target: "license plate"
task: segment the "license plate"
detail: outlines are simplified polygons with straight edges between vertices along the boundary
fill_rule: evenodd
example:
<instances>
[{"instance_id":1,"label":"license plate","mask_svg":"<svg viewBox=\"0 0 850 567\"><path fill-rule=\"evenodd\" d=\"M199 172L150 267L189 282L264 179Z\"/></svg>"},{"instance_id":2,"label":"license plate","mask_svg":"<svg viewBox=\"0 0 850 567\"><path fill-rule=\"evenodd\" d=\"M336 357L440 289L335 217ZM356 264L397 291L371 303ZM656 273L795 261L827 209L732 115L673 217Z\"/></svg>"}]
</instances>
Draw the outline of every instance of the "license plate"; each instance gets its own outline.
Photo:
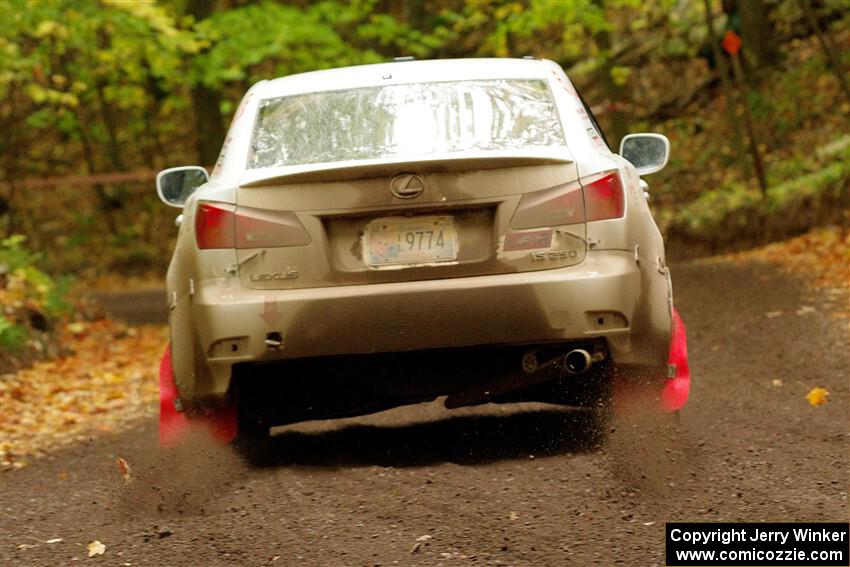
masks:
<instances>
[{"instance_id":1,"label":"license plate","mask_svg":"<svg viewBox=\"0 0 850 567\"><path fill-rule=\"evenodd\" d=\"M458 239L453 216L418 216L416 217L383 217L370 222L364 231L363 244L365 262L370 268L391 267L409 267L415 265L428 265L455 261L457 257Z\"/></svg>"}]
</instances>

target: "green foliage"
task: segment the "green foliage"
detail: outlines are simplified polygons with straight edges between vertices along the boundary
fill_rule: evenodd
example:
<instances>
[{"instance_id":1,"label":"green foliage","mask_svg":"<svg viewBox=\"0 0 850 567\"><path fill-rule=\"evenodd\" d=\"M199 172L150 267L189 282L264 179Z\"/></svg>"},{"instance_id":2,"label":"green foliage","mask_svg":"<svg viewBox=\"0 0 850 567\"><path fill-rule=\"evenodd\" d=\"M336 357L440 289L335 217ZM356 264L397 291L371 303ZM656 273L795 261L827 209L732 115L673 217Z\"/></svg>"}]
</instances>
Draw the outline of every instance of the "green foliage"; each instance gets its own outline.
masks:
<instances>
[{"instance_id":1,"label":"green foliage","mask_svg":"<svg viewBox=\"0 0 850 567\"><path fill-rule=\"evenodd\" d=\"M784 224L789 232L804 228L803 223L811 215L821 209L827 217L832 209L840 209L849 205L847 189L850 185L850 148L845 140L844 144L834 143L815 151L815 156L831 159L826 163L798 158L776 165L777 170L784 168L788 176L785 181L771 186L765 198L756 190L738 182L706 192L679 211L669 229L674 234L694 239L701 238L708 242L714 239L733 240L737 236L751 232L757 233L761 231L766 236L771 232L781 232L780 227ZM794 223L800 223L801 227L795 227Z\"/></svg>"},{"instance_id":2,"label":"green foliage","mask_svg":"<svg viewBox=\"0 0 850 567\"><path fill-rule=\"evenodd\" d=\"M655 203L666 207L661 216L677 216L680 202L694 201L681 212L686 223L709 226L720 212L755 205L748 189L731 128L721 116L726 92L710 79L718 77L702 58L709 52L703 2L610 0L413 0L393 3L374 0L320 0L313 2L254 1L210 2L210 15L197 22L186 0L0 0L0 176L3 180L139 169L157 169L198 161L199 125L220 109L224 123L246 89L255 81L316 69L383 61L402 54L425 58L532 56L550 58L567 69L607 130L662 131L671 137L674 150L669 168L652 181ZM148 186L106 185L94 187L39 190L1 189L0 197L12 207L14 214L0 216L0 231L28 233L30 248L49 251L48 258L21 260L21 266L40 266L52 273L71 272L164 270L173 236L173 215L156 202ZM803 47L794 42L785 55L809 52L771 75L753 75L750 99L760 142L767 147L769 185L777 187L803 175L832 170L801 152L787 150L800 130L821 128L824 114L836 112L828 68L814 41ZM773 25L786 36L800 37L801 14L796 0L773 1ZM837 31L850 22L839 0L829 0L819 10ZM61 289L61 282L45 283L37 270L22 267L21 276L34 288ZM202 113L197 93L213 94L214 102ZM719 12L713 21L720 32L731 20ZM7 244L3 254L22 253L23 247ZM848 64L850 51L840 54ZM720 0L709 0L716 11ZM789 191L808 189L791 185Z\"/></svg>"},{"instance_id":3,"label":"green foliage","mask_svg":"<svg viewBox=\"0 0 850 567\"><path fill-rule=\"evenodd\" d=\"M345 42L325 18L329 13L321 3L306 10L271 2L263 2L236 9L217 13L195 26L196 34L210 46L196 57L192 68L194 78L211 87L218 87L232 81L251 82L265 78L335 65L342 65L376 61L380 58L374 54L360 53Z\"/></svg>"},{"instance_id":4,"label":"green foliage","mask_svg":"<svg viewBox=\"0 0 850 567\"><path fill-rule=\"evenodd\" d=\"M826 194L833 194L837 197L839 192L850 187L850 160L832 163L815 172L795 178L770 188L768 192L768 197L765 208L767 214L781 214L794 201L810 199L816 199Z\"/></svg>"},{"instance_id":5,"label":"green foliage","mask_svg":"<svg viewBox=\"0 0 850 567\"><path fill-rule=\"evenodd\" d=\"M13 235L0 241L0 258L2 262L0 269L3 279L3 308L11 313L22 308L29 308L41 311L48 317L55 318L69 312L72 307L67 298L73 279L67 276L54 279L34 265L42 259L42 255L30 252L24 245L26 237L22 235ZM16 331L10 327L10 333L15 336Z\"/></svg>"},{"instance_id":6,"label":"green foliage","mask_svg":"<svg viewBox=\"0 0 850 567\"><path fill-rule=\"evenodd\" d=\"M761 196L759 192L741 183L737 182L725 187L703 193L700 197L682 210L679 215L680 222L685 223L691 233L707 232L722 224L735 210L757 207L761 200Z\"/></svg>"},{"instance_id":7,"label":"green foliage","mask_svg":"<svg viewBox=\"0 0 850 567\"><path fill-rule=\"evenodd\" d=\"M678 22L694 20L681 15L689 12L671 2L641 4L616 0L528 1L485 1L380 4L375 0L323 0L298 6L267 0L214 10L208 18L197 22L183 11L184 2L101 0L52 0L48 2L2 0L6 16L0 30L0 52L3 56L0 89L0 127L15 134L0 140L3 157L15 156L5 169L28 169L32 174L49 161L67 164L69 172L127 169L132 163L171 165L192 143L177 144L177 155L164 148L165 141L194 135L187 116L191 90L201 84L224 94L221 111L233 112L236 99L254 81L309 70L383 61L392 56L411 55L421 58L469 56L513 56L532 54L551 58L566 65L585 63L581 68L591 73L615 55L597 45L597 35L616 31L616 21L654 21L678 13ZM611 66L611 78L620 87L630 81L631 67L619 64ZM43 145L27 138L19 124L38 131L55 143ZM12 150L23 143L28 153L25 160Z\"/></svg>"},{"instance_id":8,"label":"green foliage","mask_svg":"<svg viewBox=\"0 0 850 567\"><path fill-rule=\"evenodd\" d=\"M4 350L12 352L17 352L23 349L28 337L27 331L23 328L11 322L2 314L0 314L0 350Z\"/></svg>"},{"instance_id":9,"label":"green foliage","mask_svg":"<svg viewBox=\"0 0 850 567\"><path fill-rule=\"evenodd\" d=\"M13 272L22 269L32 268L34 264L41 259L41 254L31 252L25 248L24 244L27 239L26 235L16 234L1 240L0 241L0 260L4 265L4 272Z\"/></svg>"}]
</instances>

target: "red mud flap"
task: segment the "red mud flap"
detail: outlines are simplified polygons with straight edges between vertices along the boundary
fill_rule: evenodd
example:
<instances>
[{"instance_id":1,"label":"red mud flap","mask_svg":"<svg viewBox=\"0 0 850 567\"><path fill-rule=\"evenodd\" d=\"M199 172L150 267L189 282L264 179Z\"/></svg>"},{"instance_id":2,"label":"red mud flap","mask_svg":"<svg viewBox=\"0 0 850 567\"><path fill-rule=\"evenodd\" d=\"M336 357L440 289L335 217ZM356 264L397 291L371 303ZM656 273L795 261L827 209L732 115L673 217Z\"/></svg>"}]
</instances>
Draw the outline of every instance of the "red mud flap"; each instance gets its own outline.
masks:
<instances>
[{"instance_id":1,"label":"red mud flap","mask_svg":"<svg viewBox=\"0 0 850 567\"><path fill-rule=\"evenodd\" d=\"M673 314L671 341L668 358L668 375L659 392L656 380L650 380L646 383L635 382L615 375L614 392L614 410L618 413L637 411L641 412L656 408L666 412L675 412L685 406L689 398L690 374L688 362L686 330L683 322L675 308Z\"/></svg>"},{"instance_id":2,"label":"red mud flap","mask_svg":"<svg viewBox=\"0 0 850 567\"><path fill-rule=\"evenodd\" d=\"M161 361L159 378L160 394L160 403L159 426L160 444L166 446L173 446L177 444L195 427L199 425L204 428L217 440L223 443L228 443L235 438L237 431L236 407L230 406L208 411L190 419L185 412L177 410L176 403L178 399L178 394L174 378L171 357L170 343L166 348Z\"/></svg>"},{"instance_id":3,"label":"red mud flap","mask_svg":"<svg viewBox=\"0 0 850 567\"><path fill-rule=\"evenodd\" d=\"M666 412L678 411L688 402L690 383L690 374L688 362L686 330L682 319L674 308L673 313L673 329L668 360L668 366L670 373L661 393L661 401L662 409Z\"/></svg>"}]
</instances>

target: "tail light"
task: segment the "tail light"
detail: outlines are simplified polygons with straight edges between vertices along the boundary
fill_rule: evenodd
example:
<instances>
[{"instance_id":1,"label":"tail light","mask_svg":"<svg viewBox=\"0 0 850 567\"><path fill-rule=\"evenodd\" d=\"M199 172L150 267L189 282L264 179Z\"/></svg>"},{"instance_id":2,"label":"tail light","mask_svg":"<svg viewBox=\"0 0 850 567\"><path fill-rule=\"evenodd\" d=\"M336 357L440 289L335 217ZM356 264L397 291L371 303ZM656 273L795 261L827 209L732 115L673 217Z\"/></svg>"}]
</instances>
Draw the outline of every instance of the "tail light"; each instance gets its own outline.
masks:
<instances>
[{"instance_id":1,"label":"tail light","mask_svg":"<svg viewBox=\"0 0 850 567\"><path fill-rule=\"evenodd\" d=\"M198 204L195 216L195 233L197 246L201 249L235 248L235 205L204 203Z\"/></svg>"},{"instance_id":2,"label":"tail light","mask_svg":"<svg viewBox=\"0 0 850 567\"><path fill-rule=\"evenodd\" d=\"M622 183L618 171L611 171L582 178L568 184L524 195L518 205L510 224L513 229L525 229L572 224L600 220L619 218L623 216L625 207Z\"/></svg>"},{"instance_id":3,"label":"tail light","mask_svg":"<svg viewBox=\"0 0 850 567\"><path fill-rule=\"evenodd\" d=\"M239 208L236 212L236 249L284 246L302 246L310 243L309 236L295 214L291 212L282 212L243 208Z\"/></svg>"},{"instance_id":4,"label":"tail light","mask_svg":"<svg viewBox=\"0 0 850 567\"><path fill-rule=\"evenodd\" d=\"M307 245L310 241L309 236L294 213L241 208L229 204L200 202L195 217L195 231L197 246L201 249L212 249L231 248L242 249Z\"/></svg>"},{"instance_id":5,"label":"tail light","mask_svg":"<svg viewBox=\"0 0 850 567\"><path fill-rule=\"evenodd\" d=\"M564 225L585 222L585 206L579 182L574 182L569 184L527 194L522 197L511 221L511 227L515 229L523 229Z\"/></svg>"},{"instance_id":6,"label":"tail light","mask_svg":"<svg viewBox=\"0 0 850 567\"><path fill-rule=\"evenodd\" d=\"M623 216L625 208L623 186L618 172L611 171L580 179L583 187L587 221L592 221L619 218Z\"/></svg>"}]
</instances>

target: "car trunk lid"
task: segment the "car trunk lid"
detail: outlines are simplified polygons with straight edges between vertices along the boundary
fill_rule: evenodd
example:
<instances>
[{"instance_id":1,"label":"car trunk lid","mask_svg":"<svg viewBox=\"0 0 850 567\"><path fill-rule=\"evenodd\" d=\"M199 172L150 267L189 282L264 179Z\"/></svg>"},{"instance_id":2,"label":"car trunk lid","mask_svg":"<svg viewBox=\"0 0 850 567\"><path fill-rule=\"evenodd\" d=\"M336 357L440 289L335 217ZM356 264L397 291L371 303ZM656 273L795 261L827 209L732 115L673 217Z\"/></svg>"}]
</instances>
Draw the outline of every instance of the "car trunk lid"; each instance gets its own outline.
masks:
<instances>
[{"instance_id":1,"label":"car trunk lid","mask_svg":"<svg viewBox=\"0 0 850 567\"><path fill-rule=\"evenodd\" d=\"M245 179L237 194L237 215L245 214L272 224L286 225L286 231L277 231L286 242L263 241L263 236L243 237L242 242L259 246L238 248L239 275L244 286L256 289L289 289L423 280L520 272L567 266L581 262L585 255L584 207L574 162L560 157L502 156L498 159L457 159L414 163L369 164L333 169L300 171L286 175L273 174Z\"/></svg>"}]
</instances>

